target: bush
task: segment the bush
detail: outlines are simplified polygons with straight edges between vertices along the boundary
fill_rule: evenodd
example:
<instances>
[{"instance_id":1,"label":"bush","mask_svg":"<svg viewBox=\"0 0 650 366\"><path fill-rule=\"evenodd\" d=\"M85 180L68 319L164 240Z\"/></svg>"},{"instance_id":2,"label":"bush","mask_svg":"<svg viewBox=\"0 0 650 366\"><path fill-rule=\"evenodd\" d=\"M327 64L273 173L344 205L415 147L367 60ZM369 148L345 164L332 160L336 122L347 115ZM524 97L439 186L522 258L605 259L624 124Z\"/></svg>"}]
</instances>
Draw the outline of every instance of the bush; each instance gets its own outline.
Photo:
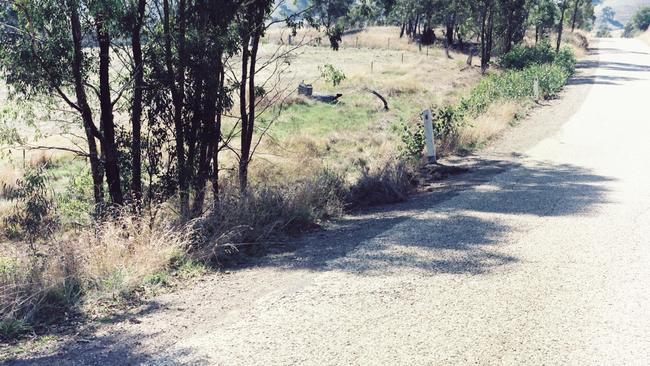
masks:
<instances>
[{"instance_id":1,"label":"bush","mask_svg":"<svg viewBox=\"0 0 650 366\"><path fill-rule=\"evenodd\" d=\"M596 37L603 38L610 38L611 36L611 32L608 26L604 24L598 29L598 30L596 33Z\"/></svg>"},{"instance_id":2,"label":"bush","mask_svg":"<svg viewBox=\"0 0 650 366\"><path fill-rule=\"evenodd\" d=\"M647 30L650 26L650 6L646 6L638 10L633 17L633 21L637 28L643 31Z\"/></svg>"},{"instance_id":3,"label":"bush","mask_svg":"<svg viewBox=\"0 0 650 366\"><path fill-rule=\"evenodd\" d=\"M360 178L351 188L347 200L348 205L352 207L365 207L389 203L395 203L405 201L409 193L413 187L412 180L412 174L405 163L397 161L389 163L383 167L376 169L364 169Z\"/></svg>"},{"instance_id":4,"label":"bush","mask_svg":"<svg viewBox=\"0 0 650 366\"><path fill-rule=\"evenodd\" d=\"M509 52L501 57L499 64L500 68L507 69L522 70L531 66L550 64L556 64L563 67L572 75L575 70L576 59L573 52L570 48L566 47L556 53L552 48L550 44L546 42L542 42L534 46L517 45Z\"/></svg>"},{"instance_id":5,"label":"bush","mask_svg":"<svg viewBox=\"0 0 650 366\"><path fill-rule=\"evenodd\" d=\"M549 43L545 42L541 42L534 46L515 45L511 51L502 56L499 62L499 67L506 69L516 69L520 70L532 65L535 65L551 63L555 60L555 52Z\"/></svg>"},{"instance_id":6,"label":"bush","mask_svg":"<svg viewBox=\"0 0 650 366\"><path fill-rule=\"evenodd\" d=\"M4 218L4 227L5 235L12 239L24 240L28 242L33 250L35 241L42 238L49 238L54 231L57 225L54 213L55 209L50 193L47 189L48 177L45 172L45 165L37 168L29 169L22 178L17 181L16 186L8 190L7 198L17 203L13 210L8 216Z\"/></svg>"},{"instance_id":7,"label":"bush","mask_svg":"<svg viewBox=\"0 0 650 366\"><path fill-rule=\"evenodd\" d=\"M553 64L562 67L570 76L574 74L577 61L575 55L571 49L567 47L564 47L556 54L554 59Z\"/></svg>"},{"instance_id":8,"label":"bush","mask_svg":"<svg viewBox=\"0 0 650 366\"><path fill-rule=\"evenodd\" d=\"M507 69L501 73L493 74L484 77L468 96L462 99L458 108L461 115L466 113L471 117L475 117L485 112L491 103L497 100L517 100L534 97L534 86L535 80L539 81L540 98L551 98L555 97L575 71L576 59L572 51L567 47L557 53L553 52L553 62L544 64L533 63L522 69ZM528 62L532 58L526 58L527 61L516 63L518 66Z\"/></svg>"},{"instance_id":9,"label":"bush","mask_svg":"<svg viewBox=\"0 0 650 366\"><path fill-rule=\"evenodd\" d=\"M400 136L402 143L400 146L400 152L402 157L411 160L417 160L420 158L425 147L425 139L424 130L422 124L418 123L410 125L403 123L399 127Z\"/></svg>"}]
</instances>

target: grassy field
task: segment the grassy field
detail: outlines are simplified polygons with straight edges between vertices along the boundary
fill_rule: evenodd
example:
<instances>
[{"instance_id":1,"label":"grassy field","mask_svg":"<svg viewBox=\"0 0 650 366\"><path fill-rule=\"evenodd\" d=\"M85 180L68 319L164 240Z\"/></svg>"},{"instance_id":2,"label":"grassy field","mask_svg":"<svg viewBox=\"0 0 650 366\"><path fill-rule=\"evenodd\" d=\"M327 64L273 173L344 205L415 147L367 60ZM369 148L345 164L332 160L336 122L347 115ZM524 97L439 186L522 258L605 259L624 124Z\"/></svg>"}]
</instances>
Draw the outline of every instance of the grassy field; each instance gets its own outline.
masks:
<instances>
[{"instance_id":1,"label":"grassy field","mask_svg":"<svg viewBox=\"0 0 650 366\"><path fill-rule=\"evenodd\" d=\"M284 75L282 84L278 89L294 91L301 80L314 86L314 94L343 94L337 104L327 104L293 96L289 97L282 106L271 108L265 116L270 122L268 137L261 143L254 170L268 178L271 169L283 177L290 172L309 174L309 167L316 169L323 165L344 171L364 162L381 161L399 153L397 128L400 124L417 124L423 109L455 102L478 82L480 75L475 67L466 67L466 55L452 51L448 59L440 48L422 48L397 37L399 30L393 27L379 27L343 37L343 46L338 52L327 48L307 45L296 50ZM324 65L330 65L344 73L345 79L337 87L322 78L320 71ZM272 31L262 49L263 59L274 53L278 47L285 48L290 46L278 46L278 36ZM382 102L368 90L376 91L386 98L390 109L385 112ZM297 172L292 168L297 165L304 168ZM391 49L379 49L390 45Z\"/></svg>"}]
</instances>

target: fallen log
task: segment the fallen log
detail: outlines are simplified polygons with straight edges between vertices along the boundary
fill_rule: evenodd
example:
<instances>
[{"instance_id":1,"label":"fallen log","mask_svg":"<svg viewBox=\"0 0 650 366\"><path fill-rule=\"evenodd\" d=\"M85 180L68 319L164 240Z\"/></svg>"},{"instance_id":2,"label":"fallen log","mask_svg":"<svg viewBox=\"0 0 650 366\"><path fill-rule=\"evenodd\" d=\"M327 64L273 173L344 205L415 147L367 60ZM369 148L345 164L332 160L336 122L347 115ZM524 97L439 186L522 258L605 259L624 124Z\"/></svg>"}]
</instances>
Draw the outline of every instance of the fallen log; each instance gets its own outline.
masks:
<instances>
[{"instance_id":1,"label":"fallen log","mask_svg":"<svg viewBox=\"0 0 650 366\"><path fill-rule=\"evenodd\" d=\"M366 90L379 98L382 102L384 106L384 110L387 111L389 110L389 107L386 99L380 94L376 91L374 90L366 89Z\"/></svg>"},{"instance_id":2,"label":"fallen log","mask_svg":"<svg viewBox=\"0 0 650 366\"><path fill-rule=\"evenodd\" d=\"M340 94L332 95L312 95L311 98L318 101L326 103L334 103L343 95L339 93Z\"/></svg>"}]
</instances>

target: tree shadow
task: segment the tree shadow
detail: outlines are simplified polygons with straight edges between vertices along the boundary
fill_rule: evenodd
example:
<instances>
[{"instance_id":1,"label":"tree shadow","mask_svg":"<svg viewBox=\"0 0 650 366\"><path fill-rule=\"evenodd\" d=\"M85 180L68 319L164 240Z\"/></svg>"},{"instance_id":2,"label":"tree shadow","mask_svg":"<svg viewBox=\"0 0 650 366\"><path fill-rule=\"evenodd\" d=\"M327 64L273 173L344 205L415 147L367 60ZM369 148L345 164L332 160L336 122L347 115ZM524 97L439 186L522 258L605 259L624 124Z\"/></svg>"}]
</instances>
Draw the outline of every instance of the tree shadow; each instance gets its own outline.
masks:
<instances>
[{"instance_id":1,"label":"tree shadow","mask_svg":"<svg viewBox=\"0 0 650 366\"><path fill-rule=\"evenodd\" d=\"M183 359L189 356L192 360L192 365L208 365L213 364L205 359L197 359L195 354L189 349L183 349L172 352L167 352L163 355L138 351L135 346L145 339L153 336L138 336L138 341L124 336L116 335L109 335L105 336L95 336L81 347L78 346L79 340L70 343L59 348L57 353L25 359L11 360L3 364L9 366L44 366L67 365L73 366L106 365L177 365L184 364Z\"/></svg>"},{"instance_id":2,"label":"tree shadow","mask_svg":"<svg viewBox=\"0 0 650 366\"><path fill-rule=\"evenodd\" d=\"M581 69L601 69L618 71L633 72L650 72L650 66L645 65L628 63L616 62L603 61L589 60L585 60L580 62L576 65L576 68Z\"/></svg>"},{"instance_id":3,"label":"tree shadow","mask_svg":"<svg viewBox=\"0 0 650 366\"><path fill-rule=\"evenodd\" d=\"M612 179L594 174L585 169L570 165L556 165L548 163L528 163L524 165L506 161L484 160L473 172L453 178L446 189L436 192L414 196L408 202L388 207L373 214L362 214L336 222L335 229L309 235L299 240L269 247L268 254L257 261L247 260L235 267L267 266L289 270L329 271L336 270L362 275L383 275L406 269L420 271L429 275L463 273L477 275L488 273L493 269L516 262L517 258L499 250L505 236L514 229L501 220L494 220L494 216L532 215L539 217L552 217L578 215L588 215L600 204L606 203L606 183Z\"/></svg>"},{"instance_id":4,"label":"tree shadow","mask_svg":"<svg viewBox=\"0 0 650 366\"><path fill-rule=\"evenodd\" d=\"M631 54L646 55L650 55L650 53L644 52L635 51L631 51L614 48L601 47L603 48L598 48L590 49L590 54L596 55L603 54Z\"/></svg>"},{"instance_id":5,"label":"tree shadow","mask_svg":"<svg viewBox=\"0 0 650 366\"><path fill-rule=\"evenodd\" d=\"M619 76L593 75L588 76L578 76L571 79L567 82L567 85L585 85L583 84L592 85L622 85L622 83L632 81L639 81L643 79L631 77Z\"/></svg>"},{"instance_id":6,"label":"tree shadow","mask_svg":"<svg viewBox=\"0 0 650 366\"><path fill-rule=\"evenodd\" d=\"M103 324L123 322L147 316L159 311L165 310L165 307L155 300L145 302L136 312L117 313L98 321L72 325L70 331L60 330L56 333L66 340L56 345L56 353L39 354L25 358L20 357L8 360L0 364L10 366L90 365L134 365L149 364L172 365L182 364L179 360L187 356L193 355L190 350L181 349L173 353L153 354L138 349L139 345L150 339L160 339L156 333L148 335L139 334L137 340L126 334L119 334L97 335L97 331ZM193 359L193 364L200 365L209 365L208 361L197 360Z\"/></svg>"}]
</instances>

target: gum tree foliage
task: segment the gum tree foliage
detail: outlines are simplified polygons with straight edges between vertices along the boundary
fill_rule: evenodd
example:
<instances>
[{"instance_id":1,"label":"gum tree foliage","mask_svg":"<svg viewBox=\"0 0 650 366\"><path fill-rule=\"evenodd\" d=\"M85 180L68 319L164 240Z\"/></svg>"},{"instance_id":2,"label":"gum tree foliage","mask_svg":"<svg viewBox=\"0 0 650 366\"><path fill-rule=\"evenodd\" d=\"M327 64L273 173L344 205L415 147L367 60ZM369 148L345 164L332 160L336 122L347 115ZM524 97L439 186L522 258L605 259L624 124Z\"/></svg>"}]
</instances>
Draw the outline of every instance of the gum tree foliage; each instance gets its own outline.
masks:
<instances>
[{"instance_id":1,"label":"gum tree foliage","mask_svg":"<svg viewBox=\"0 0 650 366\"><path fill-rule=\"evenodd\" d=\"M650 6L649 6L639 9L634 15L632 21L637 28L643 31L647 30L650 26Z\"/></svg>"},{"instance_id":2,"label":"gum tree foliage","mask_svg":"<svg viewBox=\"0 0 650 366\"><path fill-rule=\"evenodd\" d=\"M248 167L255 149L259 98L269 92L266 80L258 82L256 75L273 60L258 64L260 41L269 25L279 20L270 18L277 5L273 0L10 0L1 5L0 69L14 99L27 100L47 97L67 109L65 124L74 123L83 133L84 145L78 153L87 159L91 169L94 200L99 215L106 206L133 205L136 210L143 204L174 198L182 218L200 215L204 210L208 187L212 187L214 203L218 200L219 153L227 148L238 157L239 186L246 193L248 182ZM326 12L319 14L318 19L290 15L286 21L293 29L308 21L312 25L330 28L346 13L351 1L338 0L341 4L322 4ZM235 126L223 132L222 117L227 114L236 117Z\"/></svg>"},{"instance_id":3,"label":"gum tree foliage","mask_svg":"<svg viewBox=\"0 0 650 366\"><path fill-rule=\"evenodd\" d=\"M323 26L326 34L334 50L338 50L339 43L346 26L346 18L351 11L355 2L352 0L311 0L308 10L308 15L312 23L317 23Z\"/></svg>"},{"instance_id":4,"label":"gum tree foliage","mask_svg":"<svg viewBox=\"0 0 650 366\"><path fill-rule=\"evenodd\" d=\"M555 0L536 0L532 6L528 22L530 27L534 28L535 32L535 43L547 38L557 22L559 18L559 9Z\"/></svg>"}]
</instances>

